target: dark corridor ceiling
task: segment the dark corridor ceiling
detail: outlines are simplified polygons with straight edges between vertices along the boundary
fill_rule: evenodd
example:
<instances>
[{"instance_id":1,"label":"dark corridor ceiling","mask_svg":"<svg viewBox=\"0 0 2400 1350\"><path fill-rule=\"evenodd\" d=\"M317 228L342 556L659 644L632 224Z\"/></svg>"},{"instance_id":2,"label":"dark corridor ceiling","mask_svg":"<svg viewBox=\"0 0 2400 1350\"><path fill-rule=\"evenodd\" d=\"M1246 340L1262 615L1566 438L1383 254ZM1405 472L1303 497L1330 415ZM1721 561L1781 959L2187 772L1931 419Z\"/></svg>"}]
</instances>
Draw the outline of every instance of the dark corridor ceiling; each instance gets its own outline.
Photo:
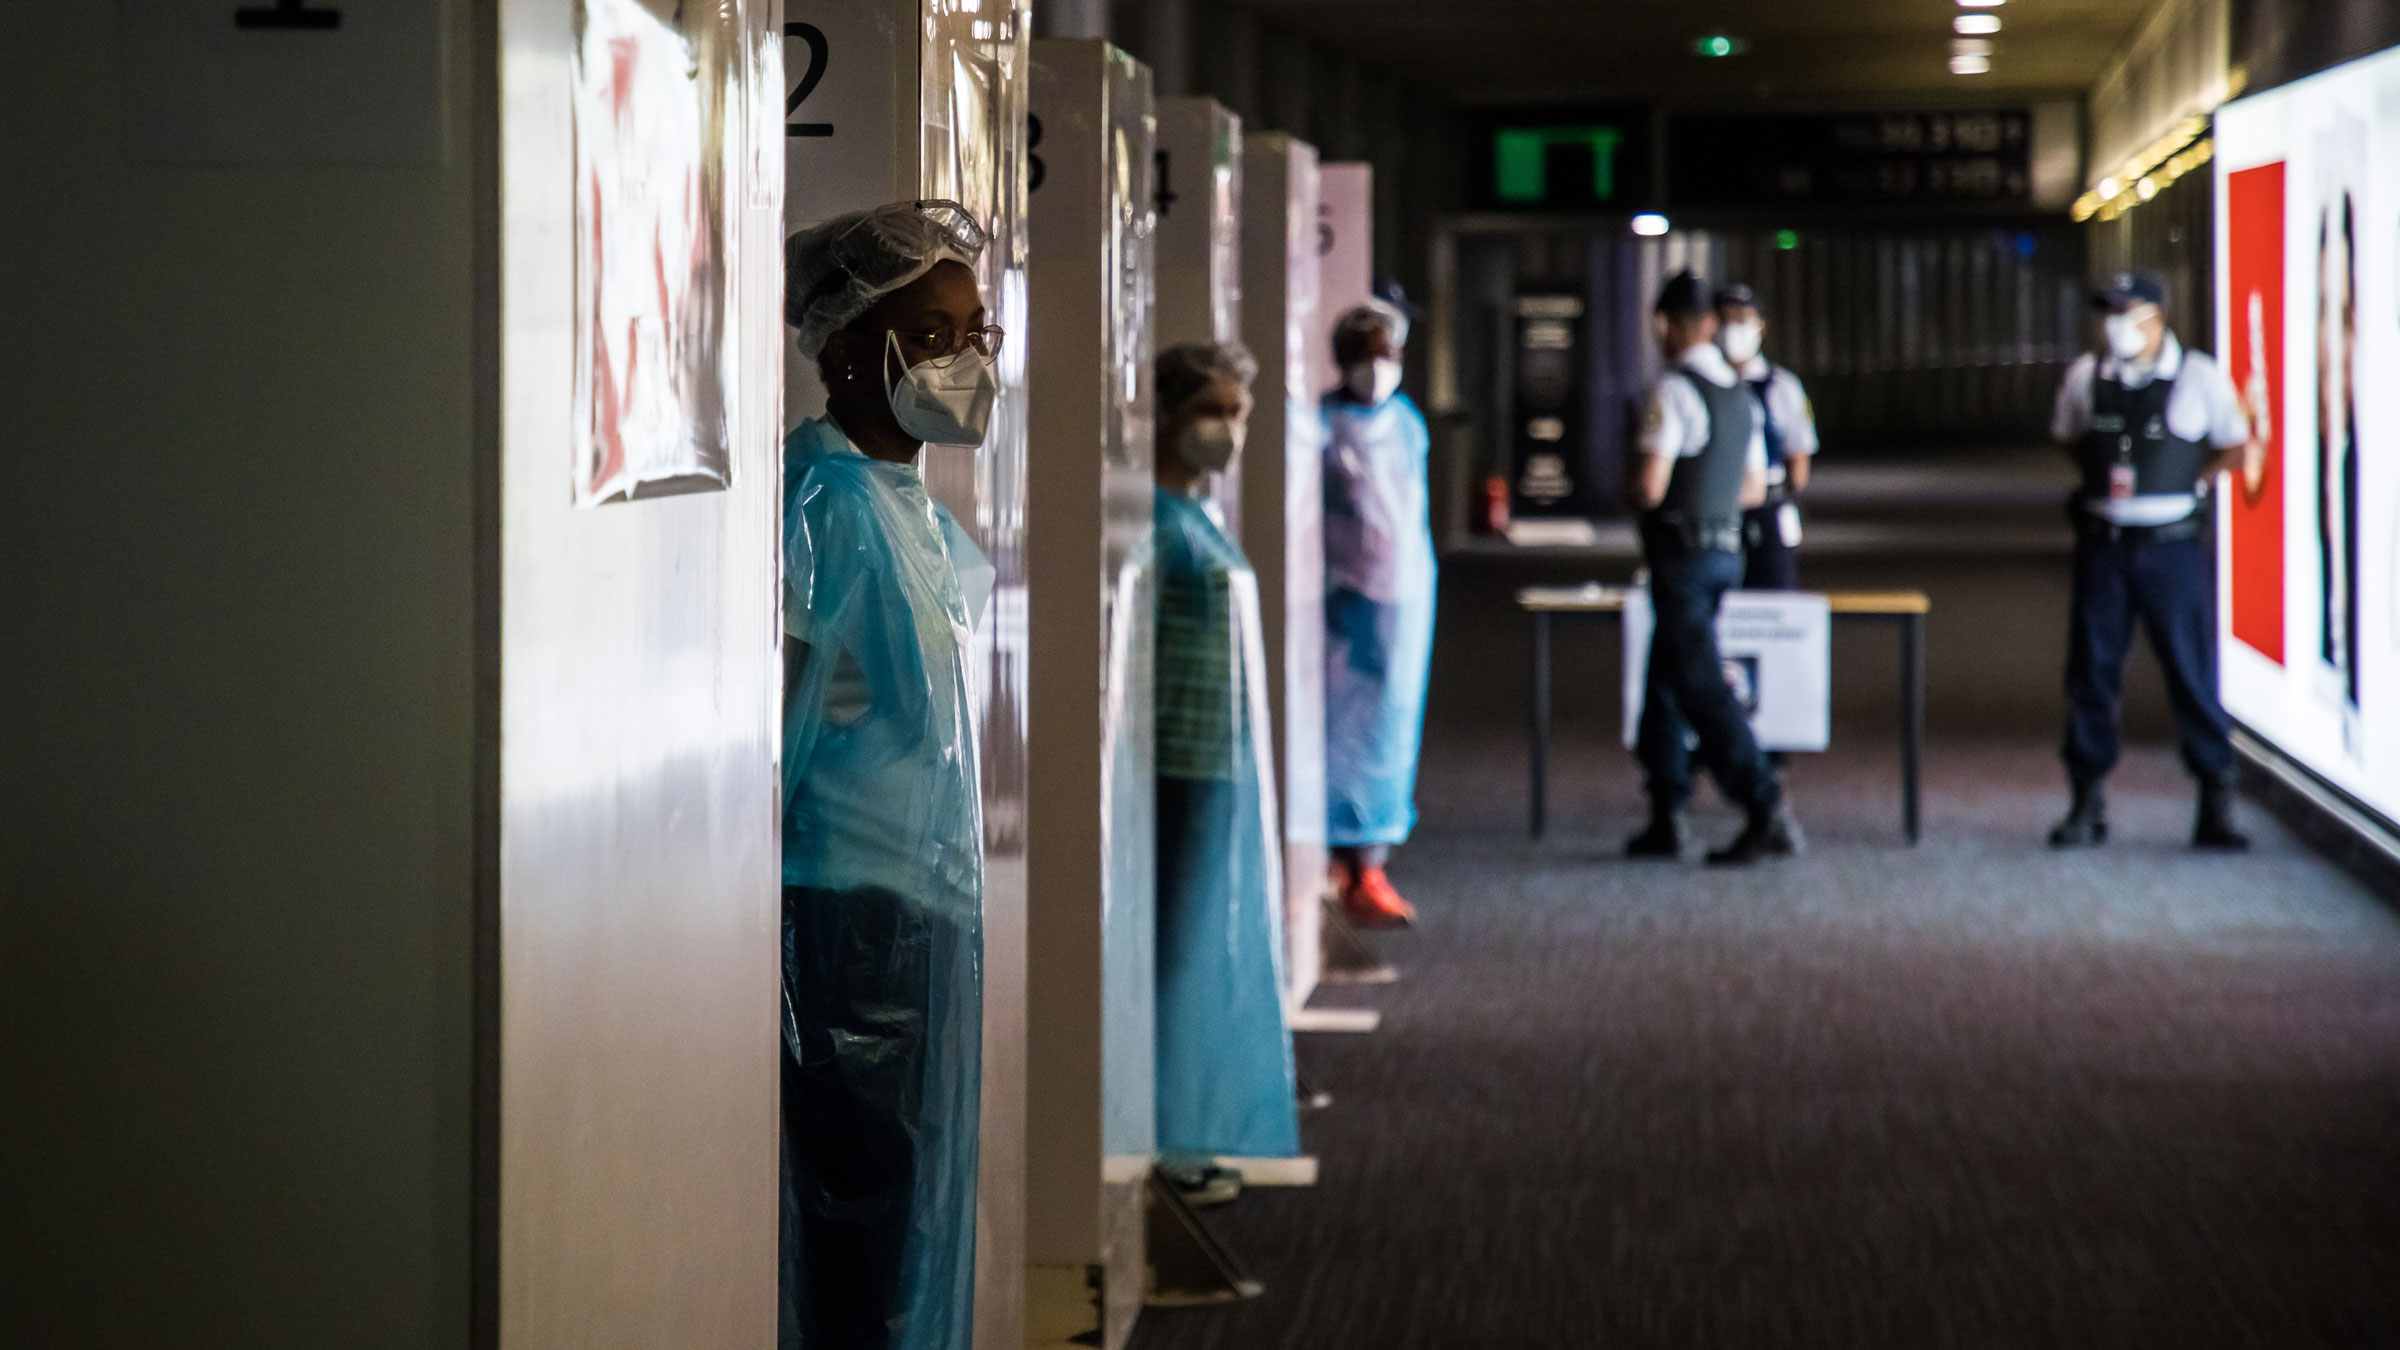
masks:
<instances>
[{"instance_id":1,"label":"dark corridor ceiling","mask_svg":"<svg viewBox=\"0 0 2400 1350\"><path fill-rule=\"evenodd\" d=\"M2145 7L2145 0L2009 0L1994 9L1963 10L1951 0L1242 0L1267 17L1301 29L1446 100L1471 103L1643 100L1674 106L1887 106L2082 94ZM1953 16L1963 13L1994 14L2002 20L1987 75L1960 76L1948 71ZM1746 44L1740 55L1711 59L1694 54L1696 38L1725 34Z\"/></svg>"}]
</instances>

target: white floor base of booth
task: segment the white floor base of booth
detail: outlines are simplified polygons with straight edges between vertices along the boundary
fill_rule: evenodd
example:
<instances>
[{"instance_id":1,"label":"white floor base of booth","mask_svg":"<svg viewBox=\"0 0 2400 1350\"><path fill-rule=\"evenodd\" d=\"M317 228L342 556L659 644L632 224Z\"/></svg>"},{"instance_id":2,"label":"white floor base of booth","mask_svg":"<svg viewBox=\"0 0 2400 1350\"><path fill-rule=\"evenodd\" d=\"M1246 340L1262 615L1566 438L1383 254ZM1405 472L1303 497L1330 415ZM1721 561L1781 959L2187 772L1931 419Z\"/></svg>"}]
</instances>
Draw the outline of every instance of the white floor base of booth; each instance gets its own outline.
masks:
<instances>
[{"instance_id":1,"label":"white floor base of booth","mask_svg":"<svg viewBox=\"0 0 2400 1350\"><path fill-rule=\"evenodd\" d=\"M1318 1160L1313 1156L1250 1158L1252 1157L1220 1156L1213 1159L1216 1166L1240 1172L1245 1188L1268 1187L1312 1187L1317 1184L1319 1172Z\"/></svg>"},{"instance_id":2,"label":"white floor base of booth","mask_svg":"<svg viewBox=\"0 0 2400 1350\"><path fill-rule=\"evenodd\" d=\"M1302 1008L1292 1013L1289 1020L1292 1032L1345 1033L1371 1033L1380 1026L1380 1011L1371 1009L1335 1008Z\"/></svg>"}]
</instances>

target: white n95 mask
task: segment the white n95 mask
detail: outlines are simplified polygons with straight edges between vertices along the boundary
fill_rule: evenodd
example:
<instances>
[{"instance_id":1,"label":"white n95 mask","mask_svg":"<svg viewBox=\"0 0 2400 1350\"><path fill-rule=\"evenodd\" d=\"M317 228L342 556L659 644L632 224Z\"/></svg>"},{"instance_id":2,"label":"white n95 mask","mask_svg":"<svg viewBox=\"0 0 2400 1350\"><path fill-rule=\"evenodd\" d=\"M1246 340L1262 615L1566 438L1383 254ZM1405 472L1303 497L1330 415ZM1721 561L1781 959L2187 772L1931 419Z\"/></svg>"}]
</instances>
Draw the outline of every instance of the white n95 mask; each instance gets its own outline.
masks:
<instances>
[{"instance_id":1,"label":"white n95 mask","mask_svg":"<svg viewBox=\"0 0 2400 1350\"><path fill-rule=\"evenodd\" d=\"M1176 453L1186 466L1196 471L1212 473L1223 472L1241 451L1245 429L1226 417L1201 417L1186 426L1176 441Z\"/></svg>"},{"instance_id":2,"label":"white n95 mask","mask_svg":"<svg viewBox=\"0 0 2400 1350\"><path fill-rule=\"evenodd\" d=\"M1355 399L1373 405L1380 405L1397 393L1401 382L1403 366L1398 358L1380 357L1372 361L1352 364L1344 369L1344 387Z\"/></svg>"},{"instance_id":3,"label":"white n95 mask","mask_svg":"<svg viewBox=\"0 0 2400 1350\"><path fill-rule=\"evenodd\" d=\"M977 447L984 440L996 402L997 382L992 360L969 348L948 359L907 366L899 351L897 333L887 333L887 358L900 358L906 368L888 391L889 404L899 426L907 435L931 444L959 447Z\"/></svg>"},{"instance_id":4,"label":"white n95 mask","mask_svg":"<svg viewBox=\"0 0 2400 1350\"><path fill-rule=\"evenodd\" d=\"M1720 330L1718 342L1728 360L1737 365L1748 362L1759 354L1763 341L1763 325L1755 322L1725 324Z\"/></svg>"},{"instance_id":5,"label":"white n95 mask","mask_svg":"<svg viewBox=\"0 0 2400 1350\"><path fill-rule=\"evenodd\" d=\"M2105 341L2111 352L2121 361L2130 361L2140 356L2148 344L2148 336L2144 333L2139 317L2129 314L2110 314L2103 319Z\"/></svg>"}]
</instances>

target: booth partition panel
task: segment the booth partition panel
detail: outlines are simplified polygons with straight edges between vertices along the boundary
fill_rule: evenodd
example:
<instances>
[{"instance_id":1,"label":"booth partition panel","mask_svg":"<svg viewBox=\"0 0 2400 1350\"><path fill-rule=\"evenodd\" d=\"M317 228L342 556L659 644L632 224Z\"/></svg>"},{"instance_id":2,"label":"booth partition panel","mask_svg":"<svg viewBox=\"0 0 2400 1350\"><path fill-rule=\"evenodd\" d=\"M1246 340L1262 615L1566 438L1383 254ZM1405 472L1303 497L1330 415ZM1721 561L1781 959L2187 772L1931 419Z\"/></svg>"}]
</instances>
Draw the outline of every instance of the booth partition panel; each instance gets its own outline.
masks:
<instances>
[{"instance_id":1,"label":"booth partition panel","mask_svg":"<svg viewBox=\"0 0 2400 1350\"><path fill-rule=\"evenodd\" d=\"M1282 773L1288 999L1297 1008L1314 988L1320 963L1321 904L1327 872L1323 691L1323 565L1321 523L1321 432L1309 356L1318 335L1318 169L1315 148L1278 132L1244 137L1242 204L1242 304L1244 337L1261 367L1245 453L1240 541L1259 579L1275 757Z\"/></svg>"},{"instance_id":2,"label":"booth partition panel","mask_svg":"<svg viewBox=\"0 0 2400 1350\"><path fill-rule=\"evenodd\" d=\"M1154 594L1151 531L1152 102L1149 70L1101 40L1043 39L1033 45L1032 114L1042 128L1028 219L1034 256L1028 349L1031 425L1029 552L1032 591L1032 787L1040 806L1030 821L1029 952L1029 1281L1081 1300L1086 1271L1101 1271L1102 1345L1121 1347L1139 1310L1143 1280L1143 1187L1153 1152L1154 812L1151 709Z\"/></svg>"}]
</instances>

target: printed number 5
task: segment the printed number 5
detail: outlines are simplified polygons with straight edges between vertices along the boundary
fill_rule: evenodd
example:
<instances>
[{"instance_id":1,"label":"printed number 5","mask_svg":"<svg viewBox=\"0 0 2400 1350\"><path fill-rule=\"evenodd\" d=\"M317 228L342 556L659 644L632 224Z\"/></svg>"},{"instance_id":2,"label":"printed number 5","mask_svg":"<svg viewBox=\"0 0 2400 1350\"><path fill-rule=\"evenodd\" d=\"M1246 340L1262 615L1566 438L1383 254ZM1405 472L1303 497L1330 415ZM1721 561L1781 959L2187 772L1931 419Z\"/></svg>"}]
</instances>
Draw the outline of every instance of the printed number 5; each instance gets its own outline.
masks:
<instances>
[{"instance_id":1,"label":"printed number 5","mask_svg":"<svg viewBox=\"0 0 2400 1350\"><path fill-rule=\"evenodd\" d=\"M798 39L808 47L809 61L788 96L786 107L787 118L800 107L824 76L828 57L828 44L822 31L812 24L788 21L783 27L786 40ZM810 123L787 121L787 137L829 137L835 133L832 123Z\"/></svg>"}]
</instances>

